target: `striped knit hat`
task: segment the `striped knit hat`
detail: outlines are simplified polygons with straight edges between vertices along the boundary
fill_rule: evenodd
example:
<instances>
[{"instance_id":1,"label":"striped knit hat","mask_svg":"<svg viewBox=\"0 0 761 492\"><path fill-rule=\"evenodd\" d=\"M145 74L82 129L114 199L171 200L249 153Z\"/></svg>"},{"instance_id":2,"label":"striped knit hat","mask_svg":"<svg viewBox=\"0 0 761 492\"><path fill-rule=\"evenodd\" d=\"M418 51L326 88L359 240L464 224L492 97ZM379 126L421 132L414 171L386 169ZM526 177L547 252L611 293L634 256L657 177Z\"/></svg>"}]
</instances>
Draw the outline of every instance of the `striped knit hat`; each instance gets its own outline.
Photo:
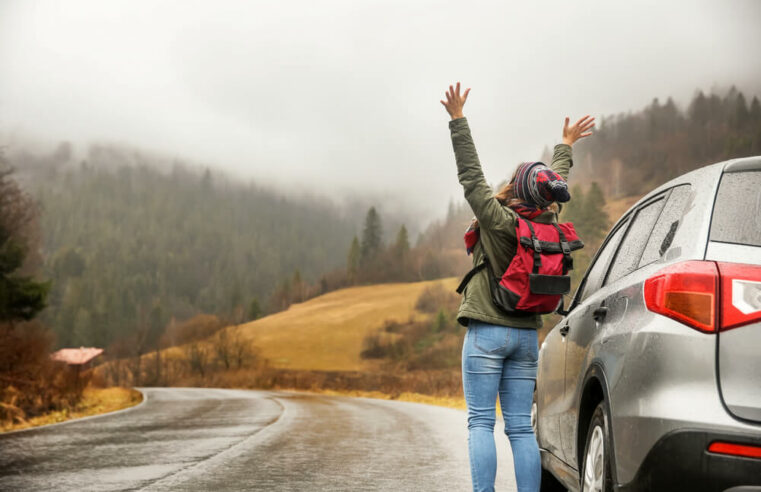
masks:
<instances>
[{"instance_id":1,"label":"striped knit hat","mask_svg":"<svg viewBox=\"0 0 761 492\"><path fill-rule=\"evenodd\" d=\"M567 183L564 179L541 162L525 162L520 165L517 171L515 179L515 195L520 199L526 202L536 205L540 208L544 208L555 202L566 202L570 200Z\"/></svg>"}]
</instances>

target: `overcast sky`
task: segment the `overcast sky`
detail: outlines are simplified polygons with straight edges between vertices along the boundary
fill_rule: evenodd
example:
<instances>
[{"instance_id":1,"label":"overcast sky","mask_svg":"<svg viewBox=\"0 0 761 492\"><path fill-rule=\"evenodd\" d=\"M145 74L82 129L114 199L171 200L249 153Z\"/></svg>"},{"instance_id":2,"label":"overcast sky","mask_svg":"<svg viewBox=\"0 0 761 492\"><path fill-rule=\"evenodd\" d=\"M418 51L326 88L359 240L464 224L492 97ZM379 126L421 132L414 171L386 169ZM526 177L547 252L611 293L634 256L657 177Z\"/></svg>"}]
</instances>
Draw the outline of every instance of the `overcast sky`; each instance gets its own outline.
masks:
<instances>
[{"instance_id":1,"label":"overcast sky","mask_svg":"<svg viewBox=\"0 0 761 492\"><path fill-rule=\"evenodd\" d=\"M227 170L235 175L296 189L310 188L324 194L382 194L391 202L386 207L407 207L428 217L444 214L448 200L460 197L447 126L448 117L439 102L448 84L460 80L473 91L465 108L488 179L494 183L508 176L519 161L539 159L543 147L559 142L562 119L590 113L597 116L637 109L657 98L672 96L683 105L698 88L737 86L747 92L758 92L761 82L761 0L442 2L410 0L402 1L73 1L0 0L0 134L11 143L25 135L49 143L68 140L81 150L91 141L123 142Z\"/></svg>"}]
</instances>

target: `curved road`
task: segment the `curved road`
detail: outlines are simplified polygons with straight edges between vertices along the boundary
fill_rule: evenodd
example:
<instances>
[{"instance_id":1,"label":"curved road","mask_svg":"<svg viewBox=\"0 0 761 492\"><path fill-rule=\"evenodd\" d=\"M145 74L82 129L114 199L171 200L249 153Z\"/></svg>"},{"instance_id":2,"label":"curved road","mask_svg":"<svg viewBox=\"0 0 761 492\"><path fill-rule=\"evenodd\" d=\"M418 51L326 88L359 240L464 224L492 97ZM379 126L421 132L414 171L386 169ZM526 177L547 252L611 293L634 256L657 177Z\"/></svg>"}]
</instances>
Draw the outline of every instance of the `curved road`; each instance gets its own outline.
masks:
<instances>
[{"instance_id":1,"label":"curved road","mask_svg":"<svg viewBox=\"0 0 761 492\"><path fill-rule=\"evenodd\" d=\"M0 436L0 490L134 490L149 491L180 490L206 491L247 490L361 491L370 490L407 491L470 491L465 413L457 410L404 402L280 392L191 388L145 388L146 401L135 408L113 414ZM498 423L499 469L497 491L515 490L509 445Z\"/></svg>"}]
</instances>

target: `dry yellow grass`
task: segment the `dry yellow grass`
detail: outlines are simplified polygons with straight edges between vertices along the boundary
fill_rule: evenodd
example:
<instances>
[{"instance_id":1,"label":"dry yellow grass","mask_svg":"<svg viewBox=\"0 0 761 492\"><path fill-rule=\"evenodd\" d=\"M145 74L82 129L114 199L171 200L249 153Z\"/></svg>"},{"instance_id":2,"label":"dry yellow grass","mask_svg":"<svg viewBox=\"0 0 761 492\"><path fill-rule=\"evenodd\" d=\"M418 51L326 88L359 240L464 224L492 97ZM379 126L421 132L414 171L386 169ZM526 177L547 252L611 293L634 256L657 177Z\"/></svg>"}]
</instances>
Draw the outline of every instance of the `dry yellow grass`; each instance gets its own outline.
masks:
<instances>
[{"instance_id":1,"label":"dry yellow grass","mask_svg":"<svg viewBox=\"0 0 761 492\"><path fill-rule=\"evenodd\" d=\"M302 303L293 305L287 310L237 327L243 338L251 341L260 351L260 355L268 360L273 368L348 371L367 371L377 368L378 361L367 361L360 358L363 339L381 328L386 320L406 321L411 317L424 316L413 309L418 298L425 287L441 282L446 289L455 290L458 279L450 278L425 282L384 284L349 288L329 293Z\"/></svg>"},{"instance_id":2,"label":"dry yellow grass","mask_svg":"<svg viewBox=\"0 0 761 492\"><path fill-rule=\"evenodd\" d=\"M142 394L137 390L118 387L104 388L92 388L88 387L84 391L82 400L74 409L57 411L29 419L24 422L10 425L0 425L0 432L10 431L61 422L72 419L101 414L123 409L137 404L142 401Z\"/></svg>"},{"instance_id":3,"label":"dry yellow grass","mask_svg":"<svg viewBox=\"0 0 761 492\"><path fill-rule=\"evenodd\" d=\"M405 392L398 395L394 396L378 391L345 391L324 390L320 391L311 391L306 393L314 393L326 395L372 398L376 399L406 401L459 409L466 409L466 404L463 397L440 397L416 393Z\"/></svg>"}]
</instances>

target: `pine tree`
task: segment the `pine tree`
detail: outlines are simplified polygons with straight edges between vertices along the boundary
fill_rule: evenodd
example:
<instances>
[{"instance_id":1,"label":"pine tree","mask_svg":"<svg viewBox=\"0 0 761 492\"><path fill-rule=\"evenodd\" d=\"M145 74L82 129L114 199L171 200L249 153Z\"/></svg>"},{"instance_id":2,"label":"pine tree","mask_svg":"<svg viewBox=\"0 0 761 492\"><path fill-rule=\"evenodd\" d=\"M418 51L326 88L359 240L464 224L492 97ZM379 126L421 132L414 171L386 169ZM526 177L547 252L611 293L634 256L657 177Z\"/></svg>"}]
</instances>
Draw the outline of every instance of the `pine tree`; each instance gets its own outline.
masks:
<instances>
[{"instance_id":1,"label":"pine tree","mask_svg":"<svg viewBox=\"0 0 761 492\"><path fill-rule=\"evenodd\" d=\"M741 91L739 92L735 100L734 116L732 114L732 118L733 126L737 129L743 129L747 124L749 120L749 112L745 98Z\"/></svg>"},{"instance_id":2,"label":"pine tree","mask_svg":"<svg viewBox=\"0 0 761 492\"><path fill-rule=\"evenodd\" d=\"M291 284L292 286L292 302L303 302L306 297L306 293L305 284L302 279L300 271L297 269L294 273Z\"/></svg>"},{"instance_id":3,"label":"pine tree","mask_svg":"<svg viewBox=\"0 0 761 492\"><path fill-rule=\"evenodd\" d=\"M357 236L354 236L347 257L347 273L349 281L352 283L356 282L359 270L361 253L360 252L360 244Z\"/></svg>"},{"instance_id":4,"label":"pine tree","mask_svg":"<svg viewBox=\"0 0 761 492\"><path fill-rule=\"evenodd\" d=\"M380 251L382 238L382 227L380 217L375 208L371 207L368 211L365 221L360 248L360 266L364 268L373 260L375 259Z\"/></svg>"},{"instance_id":5,"label":"pine tree","mask_svg":"<svg viewBox=\"0 0 761 492\"><path fill-rule=\"evenodd\" d=\"M761 103L756 95L754 96L751 102L749 112L749 117L753 124L761 124Z\"/></svg>"},{"instance_id":6,"label":"pine tree","mask_svg":"<svg viewBox=\"0 0 761 492\"><path fill-rule=\"evenodd\" d=\"M609 226L609 219L605 209L606 201L601 188L595 180L591 185L589 190L586 195L583 205L580 221L586 236L585 240L592 244L597 245L604 238Z\"/></svg>"},{"instance_id":7,"label":"pine tree","mask_svg":"<svg viewBox=\"0 0 761 492\"><path fill-rule=\"evenodd\" d=\"M261 316L262 312L258 299L255 296L251 301L249 305L248 312L248 320L256 320Z\"/></svg>"},{"instance_id":8,"label":"pine tree","mask_svg":"<svg viewBox=\"0 0 761 492\"><path fill-rule=\"evenodd\" d=\"M410 248L407 229L406 229L405 225L402 225L398 233L394 246L394 251L397 256L403 257L409 252Z\"/></svg>"},{"instance_id":9,"label":"pine tree","mask_svg":"<svg viewBox=\"0 0 761 492\"><path fill-rule=\"evenodd\" d=\"M28 230L36 218L36 205L18 186L15 181L9 178L10 170L0 170L0 322L11 322L31 319L46 306L46 300L51 283L35 281L32 277L19 274L26 262L30 244Z\"/></svg>"},{"instance_id":10,"label":"pine tree","mask_svg":"<svg viewBox=\"0 0 761 492\"><path fill-rule=\"evenodd\" d=\"M453 200L451 199L450 199L448 207L447 216L446 220L449 221L453 220L455 216L456 212L456 208Z\"/></svg>"},{"instance_id":11,"label":"pine tree","mask_svg":"<svg viewBox=\"0 0 761 492\"><path fill-rule=\"evenodd\" d=\"M581 217L581 212L583 208L584 198L583 190L579 184L572 186L570 193L571 197L570 201L562 204L562 220L565 221L578 222Z\"/></svg>"},{"instance_id":12,"label":"pine tree","mask_svg":"<svg viewBox=\"0 0 761 492\"><path fill-rule=\"evenodd\" d=\"M751 140L751 154L757 154L761 153L761 103L758 98L755 95L750 104L748 119L751 131L748 133Z\"/></svg>"},{"instance_id":13,"label":"pine tree","mask_svg":"<svg viewBox=\"0 0 761 492\"><path fill-rule=\"evenodd\" d=\"M410 271L411 269L409 265L410 249L408 234L406 227L402 225L399 230L395 242L390 251L390 258L388 258L391 268L390 272L391 276L390 280L401 281L411 278Z\"/></svg>"}]
</instances>

